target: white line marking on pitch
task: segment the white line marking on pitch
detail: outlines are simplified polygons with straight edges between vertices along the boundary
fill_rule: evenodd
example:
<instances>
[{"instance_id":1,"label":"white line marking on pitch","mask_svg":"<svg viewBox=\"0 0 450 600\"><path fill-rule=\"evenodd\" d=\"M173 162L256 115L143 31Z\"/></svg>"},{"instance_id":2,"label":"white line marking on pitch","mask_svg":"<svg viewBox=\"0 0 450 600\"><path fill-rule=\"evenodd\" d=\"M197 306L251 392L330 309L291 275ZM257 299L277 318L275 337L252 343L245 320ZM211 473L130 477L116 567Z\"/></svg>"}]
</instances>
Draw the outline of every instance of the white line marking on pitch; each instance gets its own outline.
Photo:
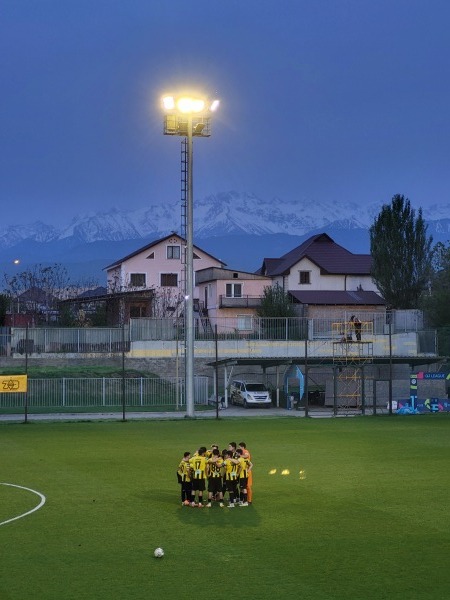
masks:
<instances>
[{"instance_id":1,"label":"white line marking on pitch","mask_svg":"<svg viewBox=\"0 0 450 600\"><path fill-rule=\"evenodd\" d=\"M39 504L31 510L13 518L0 522L0 526L1 526L31 514L40 509L44 505L46 501L46 497L38 491L22 486L9 483L1 483L0 481L0 485L3 485L17 488L25 490L33 493L40 497L41 500Z\"/></svg>"}]
</instances>

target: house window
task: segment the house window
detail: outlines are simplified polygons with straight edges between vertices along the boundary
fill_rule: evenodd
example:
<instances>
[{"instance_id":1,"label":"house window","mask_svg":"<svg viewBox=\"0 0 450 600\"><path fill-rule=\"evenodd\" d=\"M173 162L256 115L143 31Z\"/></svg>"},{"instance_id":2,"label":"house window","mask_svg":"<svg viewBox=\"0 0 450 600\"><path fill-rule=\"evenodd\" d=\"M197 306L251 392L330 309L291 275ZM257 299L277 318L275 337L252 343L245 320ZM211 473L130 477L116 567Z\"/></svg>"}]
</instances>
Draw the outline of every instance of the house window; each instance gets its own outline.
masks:
<instances>
[{"instance_id":1,"label":"house window","mask_svg":"<svg viewBox=\"0 0 450 600\"><path fill-rule=\"evenodd\" d=\"M238 315L237 318L237 329L240 330L252 330L253 328L253 320L252 315Z\"/></svg>"},{"instance_id":2,"label":"house window","mask_svg":"<svg viewBox=\"0 0 450 600\"><path fill-rule=\"evenodd\" d=\"M146 313L145 306L141 305L130 305L130 318L138 318L145 317Z\"/></svg>"},{"instance_id":3,"label":"house window","mask_svg":"<svg viewBox=\"0 0 450 600\"><path fill-rule=\"evenodd\" d=\"M174 259L178 260L180 259L181 251L180 246L175 246L169 245L171 246L167 246L167 259Z\"/></svg>"},{"instance_id":4,"label":"house window","mask_svg":"<svg viewBox=\"0 0 450 600\"><path fill-rule=\"evenodd\" d=\"M226 297L233 298L241 298L242 296L242 284L228 283L230 284L226 284Z\"/></svg>"},{"instance_id":5,"label":"house window","mask_svg":"<svg viewBox=\"0 0 450 600\"><path fill-rule=\"evenodd\" d=\"M309 271L299 271L299 284L311 284L311 272Z\"/></svg>"},{"instance_id":6,"label":"house window","mask_svg":"<svg viewBox=\"0 0 450 600\"><path fill-rule=\"evenodd\" d=\"M145 287L146 285L146 274L144 273L130 273L130 280L129 287Z\"/></svg>"},{"instance_id":7,"label":"house window","mask_svg":"<svg viewBox=\"0 0 450 600\"><path fill-rule=\"evenodd\" d=\"M178 287L178 274L174 273L162 273L161 276L161 287Z\"/></svg>"}]
</instances>

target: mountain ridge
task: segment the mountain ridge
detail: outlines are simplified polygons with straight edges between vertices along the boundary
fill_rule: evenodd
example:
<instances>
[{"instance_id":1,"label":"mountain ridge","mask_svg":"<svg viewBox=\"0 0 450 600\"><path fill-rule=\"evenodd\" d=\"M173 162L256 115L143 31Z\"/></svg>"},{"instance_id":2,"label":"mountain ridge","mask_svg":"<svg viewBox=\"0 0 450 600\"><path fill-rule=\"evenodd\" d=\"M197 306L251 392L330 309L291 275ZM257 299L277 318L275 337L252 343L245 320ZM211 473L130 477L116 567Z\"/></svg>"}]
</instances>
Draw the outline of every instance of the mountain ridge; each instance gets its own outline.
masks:
<instances>
[{"instance_id":1,"label":"mountain ridge","mask_svg":"<svg viewBox=\"0 0 450 600\"><path fill-rule=\"evenodd\" d=\"M304 201L286 202L276 198L264 200L249 192L228 191L207 196L194 202L194 243L226 263L229 267L252 272L260 267L263 258L280 256L316 233L326 232L337 242L353 253L369 253L369 228L382 207L373 204L366 206L326 201L313 203ZM95 272L104 279L103 267L148 243L180 229L181 213L180 202L174 202L126 211L115 208L102 212L92 212L74 217L67 226L57 228L41 220L27 225L6 226L0 229L0 259L7 265L6 272L17 272L17 266L12 267L12 260L19 259L21 265L55 262L67 265L68 270ZM450 237L450 205L433 205L422 211L430 233L436 241L446 243Z\"/></svg>"}]
</instances>

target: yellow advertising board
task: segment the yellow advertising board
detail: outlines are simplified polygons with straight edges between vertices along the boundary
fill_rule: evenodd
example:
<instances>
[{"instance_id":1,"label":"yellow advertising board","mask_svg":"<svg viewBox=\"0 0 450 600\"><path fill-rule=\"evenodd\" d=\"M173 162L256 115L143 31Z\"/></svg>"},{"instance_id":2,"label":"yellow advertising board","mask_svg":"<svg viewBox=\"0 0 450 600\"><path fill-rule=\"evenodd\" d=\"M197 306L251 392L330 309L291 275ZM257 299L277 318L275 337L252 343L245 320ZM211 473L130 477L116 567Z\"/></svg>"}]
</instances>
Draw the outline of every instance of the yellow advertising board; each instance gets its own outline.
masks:
<instances>
[{"instance_id":1,"label":"yellow advertising board","mask_svg":"<svg viewBox=\"0 0 450 600\"><path fill-rule=\"evenodd\" d=\"M0 375L0 393L10 393L27 392L27 375Z\"/></svg>"}]
</instances>

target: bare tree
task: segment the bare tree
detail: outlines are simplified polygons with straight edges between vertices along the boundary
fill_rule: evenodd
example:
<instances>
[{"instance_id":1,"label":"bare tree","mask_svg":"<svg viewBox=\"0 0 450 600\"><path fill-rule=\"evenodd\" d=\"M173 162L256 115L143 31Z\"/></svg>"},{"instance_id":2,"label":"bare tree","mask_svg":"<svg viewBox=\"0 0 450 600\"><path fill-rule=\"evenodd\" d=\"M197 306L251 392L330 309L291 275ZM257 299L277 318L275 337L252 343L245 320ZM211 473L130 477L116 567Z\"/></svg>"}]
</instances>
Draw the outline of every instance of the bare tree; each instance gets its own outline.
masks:
<instances>
[{"instance_id":1,"label":"bare tree","mask_svg":"<svg viewBox=\"0 0 450 600\"><path fill-rule=\"evenodd\" d=\"M174 288L166 287L161 287L159 288L153 288L152 315L153 317L157 318L178 317L183 310L184 302L184 296Z\"/></svg>"},{"instance_id":2,"label":"bare tree","mask_svg":"<svg viewBox=\"0 0 450 600\"><path fill-rule=\"evenodd\" d=\"M12 276L5 275L6 292L9 297L11 302L17 302L22 311L37 315L44 315L47 320L50 312L56 309L57 300L64 297L64 291L68 288L70 280L68 273L65 267L60 264L56 263L52 265L36 264L26 270ZM21 296L22 300L18 303Z\"/></svg>"}]
</instances>

